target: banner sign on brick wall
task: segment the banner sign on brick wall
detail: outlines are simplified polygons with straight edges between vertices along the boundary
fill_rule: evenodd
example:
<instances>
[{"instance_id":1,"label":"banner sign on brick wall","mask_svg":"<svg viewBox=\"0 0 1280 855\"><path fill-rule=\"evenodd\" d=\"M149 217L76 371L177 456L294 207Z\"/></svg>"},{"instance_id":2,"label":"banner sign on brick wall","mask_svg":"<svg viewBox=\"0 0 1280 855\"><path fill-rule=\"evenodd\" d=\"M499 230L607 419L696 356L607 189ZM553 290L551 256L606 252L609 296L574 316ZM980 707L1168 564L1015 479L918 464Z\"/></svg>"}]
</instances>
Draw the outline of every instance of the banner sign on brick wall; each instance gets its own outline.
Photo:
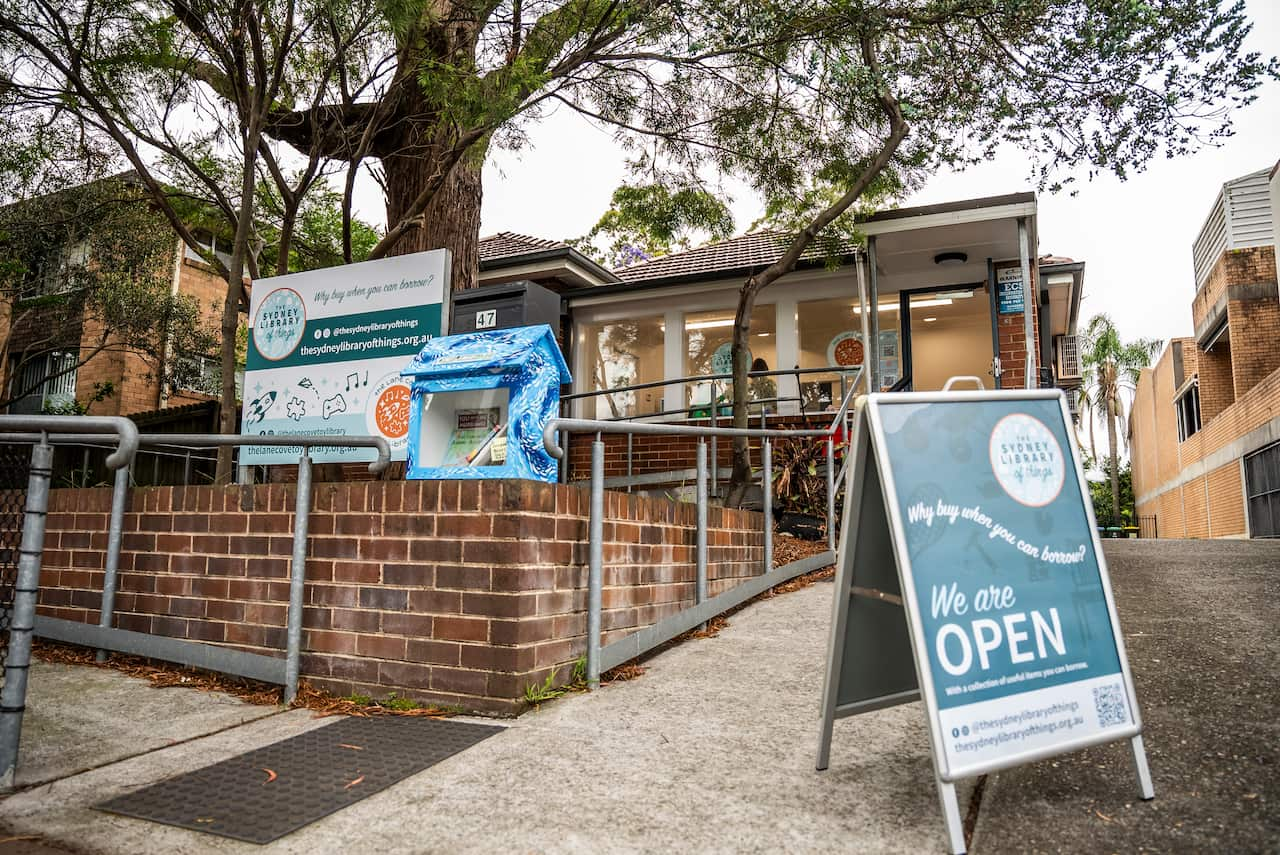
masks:
<instances>
[{"instance_id":1,"label":"banner sign on brick wall","mask_svg":"<svg viewBox=\"0 0 1280 855\"><path fill-rule=\"evenodd\" d=\"M939 786L954 851L964 851L952 781L1107 742L1131 738L1144 798L1152 797L1138 710L1105 565L1063 395L1057 390L871 395L859 410L840 553L818 768L827 767L832 719L919 698L924 701Z\"/></svg>"},{"instance_id":2,"label":"banner sign on brick wall","mask_svg":"<svg viewBox=\"0 0 1280 855\"><path fill-rule=\"evenodd\" d=\"M1021 314L1024 310L1024 291L1020 266L999 267L996 274L998 314Z\"/></svg>"},{"instance_id":3,"label":"banner sign on brick wall","mask_svg":"<svg viewBox=\"0 0 1280 855\"><path fill-rule=\"evenodd\" d=\"M243 394L242 435L320 436L381 435L391 444L392 460L406 457L410 390L400 373L429 339L445 333L451 257L447 250L437 250L258 280L252 286L249 336ZM241 452L240 465L297 463L300 447L244 447ZM374 449L317 447L311 450L314 462L354 462L374 459Z\"/></svg>"}]
</instances>

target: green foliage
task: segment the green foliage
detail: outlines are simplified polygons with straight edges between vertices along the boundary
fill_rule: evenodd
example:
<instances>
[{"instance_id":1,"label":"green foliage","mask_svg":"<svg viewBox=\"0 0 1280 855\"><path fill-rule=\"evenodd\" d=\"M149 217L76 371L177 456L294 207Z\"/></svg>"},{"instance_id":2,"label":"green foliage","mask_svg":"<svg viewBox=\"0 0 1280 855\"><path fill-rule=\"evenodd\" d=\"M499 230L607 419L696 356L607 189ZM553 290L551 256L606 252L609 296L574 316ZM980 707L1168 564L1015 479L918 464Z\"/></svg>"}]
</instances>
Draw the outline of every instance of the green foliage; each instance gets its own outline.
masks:
<instances>
[{"instance_id":1,"label":"green foliage","mask_svg":"<svg viewBox=\"0 0 1280 855\"><path fill-rule=\"evenodd\" d=\"M777 441L773 444L771 457L774 506L782 513L804 514L825 519L827 513L826 442L820 438L797 438ZM839 466L842 461L838 455L834 465ZM837 499L838 507L843 500Z\"/></svg>"},{"instance_id":2,"label":"green foliage","mask_svg":"<svg viewBox=\"0 0 1280 855\"><path fill-rule=\"evenodd\" d=\"M567 693L567 688L555 685L555 679L558 673L558 668L553 668L541 684L530 684L525 687L524 696L527 703L534 705L560 697Z\"/></svg>"},{"instance_id":3,"label":"green foliage","mask_svg":"<svg viewBox=\"0 0 1280 855\"><path fill-rule=\"evenodd\" d=\"M410 698L400 697L392 691L379 705L385 708L398 711L408 711L421 708L422 704Z\"/></svg>"},{"instance_id":4,"label":"green foliage","mask_svg":"<svg viewBox=\"0 0 1280 855\"><path fill-rule=\"evenodd\" d=\"M1108 432L1108 480L1107 491L1111 503L1106 518L1113 520L1121 519L1124 490L1120 483L1120 443L1128 448L1127 418L1141 370L1149 365L1162 346L1162 341L1154 339L1138 339L1128 343L1123 342L1113 321L1103 313L1090 319L1082 339L1080 351L1084 385L1080 392L1080 421L1087 426L1090 456L1097 458L1095 434L1096 423L1102 419Z\"/></svg>"},{"instance_id":5,"label":"green foliage","mask_svg":"<svg viewBox=\"0 0 1280 855\"><path fill-rule=\"evenodd\" d=\"M304 198L299 208L289 246L288 272L297 272L336 266L344 263L342 194L322 181L316 184ZM257 229L264 246L260 258L261 268L273 275L277 269L284 207L274 187L265 183L260 186L258 200L261 208ZM351 220L351 262L365 261L381 236L378 230L354 216Z\"/></svg>"},{"instance_id":6,"label":"green foliage","mask_svg":"<svg viewBox=\"0 0 1280 855\"><path fill-rule=\"evenodd\" d=\"M1115 431L1128 448L1127 412L1142 369L1148 367L1163 345L1162 340L1142 338L1125 344L1113 320L1104 313L1090 319L1081 340L1080 354L1084 385L1080 393L1081 423L1087 423L1090 453L1096 459L1095 422L1100 419L1110 424L1114 418ZM1114 459L1120 450L1112 448L1109 452Z\"/></svg>"},{"instance_id":7,"label":"green foliage","mask_svg":"<svg viewBox=\"0 0 1280 855\"><path fill-rule=\"evenodd\" d=\"M113 381L94 382L93 391L87 401L71 400L65 402L46 404L42 412L46 415L88 415L91 406L114 395L116 390Z\"/></svg>"},{"instance_id":8,"label":"green foliage","mask_svg":"<svg viewBox=\"0 0 1280 855\"><path fill-rule=\"evenodd\" d=\"M1118 472L1119 491L1119 516L1116 515L1110 479L1089 482L1089 489L1098 526L1137 526L1137 520L1132 482L1132 466L1127 462Z\"/></svg>"},{"instance_id":9,"label":"green foliage","mask_svg":"<svg viewBox=\"0 0 1280 855\"><path fill-rule=\"evenodd\" d=\"M0 210L0 298L11 305L12 331L0 346L0 356L14 359L13 376L20 376L24 366L54 351L76 353L75 367L102 353L131 353L141 356L156 370L173 368L164 361L165 352L205 354L218 348L193 298L171 293L175 242L172 232L132 184L117 179L103 179ZM9 401L24 396L33 389L11 388Z\"/></svg>"},{"instance_id":10,"label":"green foliage","mask_svg":"<svg viewBox=\"0 0 1280 855\"><path fill-rule=\"evenodd\" d=\"M690 248L698 235L713 240L723 240L732 234L734 227L732 215L724 201L699 186L670 186L664 183L623 185L614 190L609 208L588 234L570 243L610 268L617 268L675 251Z\"/></svg>"}]
</instances>

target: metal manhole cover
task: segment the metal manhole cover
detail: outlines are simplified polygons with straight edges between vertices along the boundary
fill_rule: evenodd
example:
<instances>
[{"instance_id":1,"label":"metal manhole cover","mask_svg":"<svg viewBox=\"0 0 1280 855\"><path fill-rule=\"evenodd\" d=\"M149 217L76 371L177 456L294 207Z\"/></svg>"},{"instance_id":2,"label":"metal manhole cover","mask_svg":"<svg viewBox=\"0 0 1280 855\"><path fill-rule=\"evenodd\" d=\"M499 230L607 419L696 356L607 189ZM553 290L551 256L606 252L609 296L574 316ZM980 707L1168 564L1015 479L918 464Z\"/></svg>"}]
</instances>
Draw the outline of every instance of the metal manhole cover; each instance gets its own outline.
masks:
<instances>
[{"instance_id":1,"label":"metal manhole cover","mask_svg":"<svg viewBox=\"0 0 1280 855\"><path fill-rule=\"evenodd\" d=\"M222 836L263 845L354 803L475 744L505 728L496 726L412 717L348 718L109 800L95 806L100 810Z\"/></svg>"}]
</instances>

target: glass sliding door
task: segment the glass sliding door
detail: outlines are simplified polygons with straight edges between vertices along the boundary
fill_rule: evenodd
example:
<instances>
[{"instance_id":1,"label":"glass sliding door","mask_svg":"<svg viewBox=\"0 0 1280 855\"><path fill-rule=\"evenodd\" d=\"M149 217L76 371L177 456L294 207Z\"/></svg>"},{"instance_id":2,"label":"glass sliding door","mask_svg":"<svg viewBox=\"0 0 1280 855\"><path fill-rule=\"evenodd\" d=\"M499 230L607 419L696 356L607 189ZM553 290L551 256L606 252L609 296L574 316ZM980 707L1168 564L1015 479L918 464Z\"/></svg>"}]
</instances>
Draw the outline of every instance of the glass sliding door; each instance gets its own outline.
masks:
<instances>
[{"instance_id":1,"label":"glass sliding door","mask_svg":"<svg viewBox=\"0 0 1280 855\"><path fill-rule=\"evenodd\" d=\"M948 379L955 376L978 376L987 388L995 388L992 374L993 346L990 298L982 285L965 287L951 287L944 290L910 293L907 298L908 316L904 319L909 331L905 338L909 343L909 360L912 391L940 391Z\"/></svg>"}]
</instances>

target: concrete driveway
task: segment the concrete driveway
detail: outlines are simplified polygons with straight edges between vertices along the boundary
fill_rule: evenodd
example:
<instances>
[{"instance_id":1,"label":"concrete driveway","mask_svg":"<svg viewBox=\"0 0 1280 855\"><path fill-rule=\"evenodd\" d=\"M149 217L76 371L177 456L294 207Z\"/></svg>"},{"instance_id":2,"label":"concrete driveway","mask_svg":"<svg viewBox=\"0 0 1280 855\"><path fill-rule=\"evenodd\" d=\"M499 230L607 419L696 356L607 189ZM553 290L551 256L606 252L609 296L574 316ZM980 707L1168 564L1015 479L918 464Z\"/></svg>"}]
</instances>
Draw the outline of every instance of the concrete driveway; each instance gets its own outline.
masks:
<instances>
[{"instance_id":1,"label":"concrete driveway","mask_svg":"<svg viewBox=\"0 0 1280 855\"><path fill-rule=\"evenodd\" d=\"M512 723L507 731L357 804L264 847L96 812L91 803L324 724L305 711L275 712L180 689L155 690L121 675L93 671L133 707L186 719L216 707L219 717L191 727L210 734L163 747L102 741L98 761L69 759L70 730L93 728L90 722L73 723L36 750L54 777L0 801L0 822L11 836L37 835L45 846L83 853L286 852L640 852L899 852L944 851L943 828L932 782L922 710L914 704L837 722L830 770L815 773L816 718L832 586L823 584L750 605L718 637L687 642L651 659L644 677L550 703ZM1276 662L1280 649L1273 635L1280 590L1280 543L1132 542L1108 544L1118 602L1145 719L1157 800L1138 803L1126 746L1108 746L988 777L977 799L971 781L959 794L977 820L971 851L1265 851L1280 848ZM56 712L71 683L44 667L33 673L34 693Z\"/></svg>"}]
</instances>

